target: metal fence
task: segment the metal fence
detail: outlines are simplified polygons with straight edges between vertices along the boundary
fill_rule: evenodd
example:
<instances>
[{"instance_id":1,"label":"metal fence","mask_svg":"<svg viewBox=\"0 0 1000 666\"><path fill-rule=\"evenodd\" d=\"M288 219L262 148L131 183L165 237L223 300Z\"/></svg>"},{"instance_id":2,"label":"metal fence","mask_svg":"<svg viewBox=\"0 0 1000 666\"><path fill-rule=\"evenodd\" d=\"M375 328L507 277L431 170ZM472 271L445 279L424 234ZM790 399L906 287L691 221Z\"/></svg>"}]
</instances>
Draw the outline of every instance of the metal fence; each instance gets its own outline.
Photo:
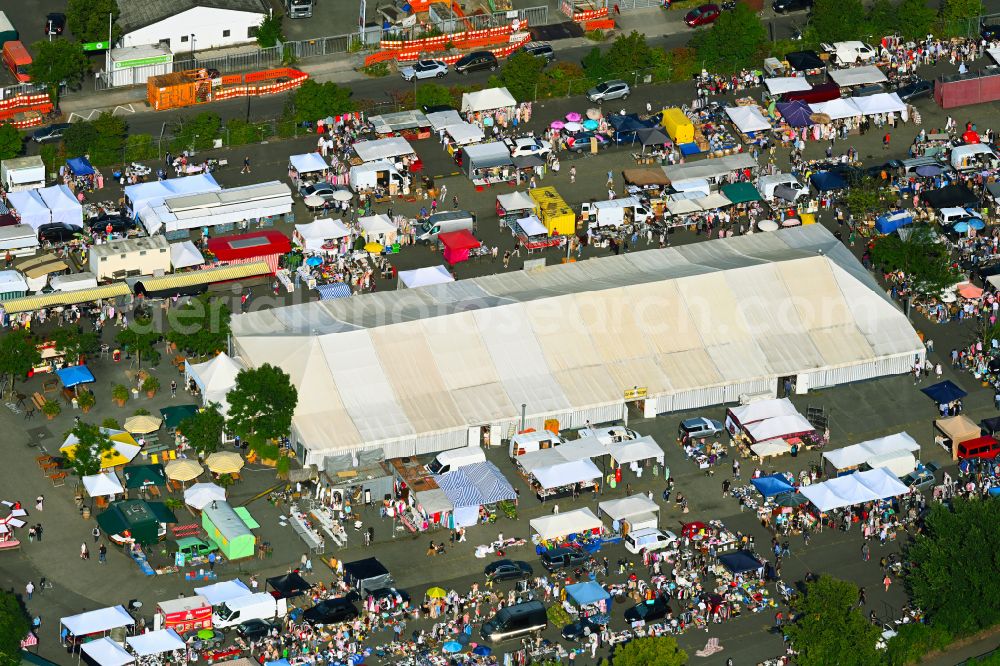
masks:
<instances>
[{"instance_id":1,"label":"metal fence","mask_svg":"<svg viewBox=\"0 0 1000 666\"><path fill-rule=\"evenodd\" d=\"M230 54L213 58L200 58L193 54L176 54L171 67L160 64L124 69L112 70L110 77L106 71L94 77L95 89L102 90L141 85L146 85L148 78L172 71L182 71L196 69L213 69L223 74L233 74L272 68L280 65L283 59L281 46Z\"/></svg>"}]
</instances>

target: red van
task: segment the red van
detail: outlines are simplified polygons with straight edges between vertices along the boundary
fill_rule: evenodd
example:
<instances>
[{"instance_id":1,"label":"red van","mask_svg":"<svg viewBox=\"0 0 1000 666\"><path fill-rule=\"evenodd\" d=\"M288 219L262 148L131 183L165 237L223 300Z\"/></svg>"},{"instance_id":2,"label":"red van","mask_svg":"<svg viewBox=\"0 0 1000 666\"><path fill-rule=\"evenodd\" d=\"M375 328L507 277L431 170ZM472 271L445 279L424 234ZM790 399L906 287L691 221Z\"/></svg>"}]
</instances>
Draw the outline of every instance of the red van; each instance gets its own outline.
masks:
<instances>
[{"instance_id":1,"label":"red van","mask_svg":"<svg viewBox=\"0 0 1000 666\"><path fill-rule=\"evenodd\" d=\"M821 84L815 86L809 90L788 92L781 95L781 102L788 102L799 100L809 104L816 104L837 99L841 97L840 88L837 84L830 82Z\"/></svg>"},{"instance_id":2,"label":"red van","mask_svg":"<svg viewBox=\"0 0 1000 666\"><path fill-rule=\"evenodd\" d=\"M967 459L971 458L988 459L995 459L1000 453L1000 441L990 436L982 436L974 439L959 443L957 447L957 455L958 459Z\"/></svg>"},{"instance_id":3,"label":"red van","mask_svg":"<svg viewBox=\"0 0 1000 666\"><path fill-rule=\"evenodd\" d=\"M30 82L29 68L32 63L32 59L29 53L21 41L9 41L3 44L2 56L5 64L19 82L23 83Z\"/></svg>"}]
</instances>

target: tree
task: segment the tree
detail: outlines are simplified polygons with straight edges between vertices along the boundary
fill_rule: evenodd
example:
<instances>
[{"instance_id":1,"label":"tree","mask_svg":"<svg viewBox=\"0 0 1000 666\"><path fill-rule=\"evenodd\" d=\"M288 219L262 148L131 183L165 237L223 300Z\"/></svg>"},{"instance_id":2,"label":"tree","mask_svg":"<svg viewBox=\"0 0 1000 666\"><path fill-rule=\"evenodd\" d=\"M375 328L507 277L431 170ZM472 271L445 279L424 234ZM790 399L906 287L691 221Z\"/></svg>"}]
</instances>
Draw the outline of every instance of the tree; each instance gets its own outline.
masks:
<instances>
[{"instance_id":1,"label":"tree","mask_svg":"<svg viewBox=\"0 0 1000 666\"><path fill-rule=\"evenodd\" d=\"M923 39L932 32L935 21L937 17L935 10L927 6L924 0L902 0L896 8L896 27L902 38L912 40Z\"/></svg>"},{"instance_id":2,"label":"tree","mask_svg":"<svg viewBox=\"0 0 1000 666\"><path fill-rule=\"evenodd\" d=\"M800 666L825 666L832 663L841 666L867 666L883 662L875 645L881 633L878 627L871 624L857 605L859 591L857 585L825 575L807 584L804 594L794 599L791 606L796 620L787 627L786 631L797 654L796 663Z\"/></svg>"},{"instance_id":3,"label":"tree","mask_svg":"<svg viewBox=\"0 0 1000 666\"><path fill-rule=\"evenodd\" d=\"M167 317L167 339L181 349L200 356L205 356L226 350L230 329L231 312L224 302L203 296L197 299L193 299L183 306L169 310Z\"/></svg>"},{"instance_id":4,"label":"tree","mask_svg":"<svg viewBox=\"0 0 1000 666\"><path fill-rule=\"evenodd\" d=\"M0 338L0 375L10 377L12 391L16 379L27 376L34 366L39 365L41 361L41 354L34 339L23 328L5 333Z\"/></svg>"},{"instance_id":5,"label":"tree","mask_svg":"<svg viewBox=\"0 0 1000 666\"><path fill-rule=\"evenodd\" d=\"M435 83L425 83L417 87L415 95L415 103L417 107L428 107L446 105L452 105L452 95L449 89L442 85Z\"/></svg>"},{"instance_id":6,"label":"tree","mask_svg":"<svg viewBox=\"0 0 1000 666\"><path fill-rule=\"evenodd\" d=\"M955 499L950 506L935 503L924 521L925 528L908 548L907 557L915 564L905 570L905 581L914 603L924 610L934 625L960 637L1000 623L1000 589L982 574L982 565L996 570L995 560L1000 544L1000 532L996 529L1000 516L1000 502Z\"/></svg>"},{"instance_id":7,"label":"tree","mask_svg":"<svg viewBox=\"0 0 1000 666\"><path fill-rule=\"evenodd\" d=\"M637 638L622 644L616 647L610 660L602 660L602 666L682 666L687 663L688 657L687 653L679 647L675 638L668 636Z\"/></svg>"},{"instance_id":8,"label":"tree","mask_svg":"<svg viewBox=\"0 0 1000 666\"><path fill-rule=\"evenodd\" d=\"M314 122L319 119L354 111L357 107L351 99L352 93L350 89L339 86L333 82L317 83L314 79L309 79L294 92L290 100L290 114L296 122Z\"/></svg>"},{"instance_id":9,"label":"tree","mask_svg":"<svg viewBox=\"0 0 1000 666\"><path fill-rule=\"evenodd\" d=\"M14 126L9 123L5 123L0 126L0 160L13 158L21 154L23 147L23 139L21 134Z\"/></svg>"},{"instance_id":10,"label":"tree","mask_svg":"<svg viewBox=\"0 0 1000 666\"><path fill-rule=\"evenodd\" d=\"M80 43L64 39L58 39L50 41L40 41L33 44L33 59L29 69L29 73L33 82L47 86L54 102L58 103L60 87L63 83L72 88L78 87L90 69L90 64Z\"/></svg>"},{"instance_id":11,"label":"tree","mask_svg":"<svg viewBox=\"0 0 1000 666\"><path fill-rule=\"evenodd\" d=\"M264 17L257 29L256 38L258 45L262 48L270 48L276 46L279 41L284 41L284 37L282 29L282 15L272 11L268 16Z\"/></svg>"},{"instance_id":12,"label":"tree","mask_svg":"<svg viewBox=\"0 0 1000 666\"><path fill-rule=\"evenodd\" d=\"M869 31L864 8L860 0L815 0L808 28L812 42L830 42L856 40L867 35Z\"/></svg>"},{"instance_id":13,"label":"tree","mask_svg":"<svg viewBox=\"0 0 1000 666\"><path fill-rule=\"evenodd\" d=\"M518 51L508 58L504 64L499 78L501 82L515 98L520 102L535 100L536 87L545 65L545 60L524 51Z\"/></svg>"},{"instance_id":14,"label":"tree","mask_svg":"<svg viewBox=\"0 0 1000 666\"><path fill-rule=\"evenodd\" d=\"M116 0L69 0L67 8L67 26L74 37L82 42L108 41L109 37L109 13L112 19L112 31L111 40L113 44L121 35L121 30L114 22L118 18L120 11Z\"/></svg>"},{"instance_id":15,"label":"tree","mask_svg":"<svg viewBox=\"0 0 1000 666\"><path fill-rule=\"evenodd\" d=\"M959 281L961 274L953 264L947 246L937 240L937 233L929 225L919 225L899 230L904 234L895 233L881 237L876 240L872 249L872 258L878 264L891 270L900 270L904 273L912 291L918 295L937 296L945 289Z\"/></svg>"},{"instance_id":16,"label":"tree","mask_svg":"<svg viewBox=\"0 0 1000 666\"><path fill-rule=\"evenodd\" d=\"M207 407L184 420L179 424L178 429L187 439L191 446L195 448L199 453L205 456L215 451L221 442L222 435L225 425L225 418L219 410L219 405L212 403Z\"/></svg>"},{"instance_id":17,"label":"tree","mask_svg":"<svg viewBox=\"0 0 1000 666\"><path fill-rule=\"evenodd\" d=\"M111 440L95 425L81 421L76 424L71 433L78 441L68 464L80 478L99 473L102 466L102 458L105 452L110 451L113 447Z\"/></svg>"},{"instance_id":18,"label":"tree","mask_svg":"<svg viewBox=\"0 0 1000 666\"><path fill-rule=\"evenodd\" d=\"M877 213L886 211L895 202L895 197L887 187L885 182L871 177L866 177L849 189L844 198L845 203L853 216L859 219L869 219Z\"/></svg>"},{"instance_id":19,"label":"tree","mask_svg":"<svg viewBox=\"0 0 1000 666\"><path fill-rule=\"evenodd\" d=\"M250 440L267 440L281 437L289 433L293 413L297 404L297 390L291 383L290 377L279 368L268 364L264 364L258 368L243 370L237 375L236 384L227 396L230 406L227 423L230 431Z\"/></svg>"},{"instance_id":20,"label":"tree","mask_svg":"<svg viewBox=\"0 0 1000 666\"><path fill-rule=\"evenodd\" d=\"M22 663L20 642L28 635L30 628L29 622L19 601L13 592L0 591L0 666L18 666Z\"/></svg>"},{"instance_id":21,"label":"tree","mask_svg":"<svg viewBox=\"0 0 1000 666\"><path fill-rule=\"evenodd\" d=\"M697 57L704 62L704 67L713 72L726 73L735 72L746 68L748 62L758 62L766 53L768 41L768 34L763 24L749 6L743 2L737 2L733 9L722 13L711 29L697 33L691 43L697 53Z\"/></svg>"},{"instance_id":22,"label":"tree","mask_svg":"<svg viewBox=\"0 0 1000 666\"><path fill-rule=\"evenodd\" d=\"M645 36L636 30L627 35L621 35L617 37L605 55L609 69L617 75L624 76L654 66L657 62L657 55L654 49L647 44Z\"/></svg>"},{"instance_id":23,"label":"tree","mask_svg":"<svg viewBox=\"0 0 1000 666\"><path fill-rule=\"evenodd\" d=\"M69 125L64 132L63 137L63 141L67 154L71 156L77 156L87 154L90 150L97 140L97 132L93 123L88 121L78 121Z\"/></svg>"},{"instance_id":24,"label":"tree","mask_svg":"<svg viewBox=\"0 0 1000 666\"><path fill-rule=\"evenodd\" d=\"M970 32L970 28L978 29L979 17L984 13L982 0L944 0L941 7L941 20L946 36L967 36Z\"/></svg>"},{"instance_id":25,"label":"tree","mask_svg":"<svg viewBox=\"0 0 1000 666\"><path fill-rule=\"evenodd\" d=\"M54 330L49 337L55 343L57 351L65 356L70 363L77 363L81 357L94 353L99 349L100 341L96 333L89 331L83 331L77 328L69 327L62 327Z\"/></svg>"},{"instance_id":26,"label":"tree","mask_svg":"<svg viewBox=\"0 0 1000 666\"><path fill-rule=\"evenodd\" d=\"M127 125L124 119L115 116L108 112L104 112L92 121L73 122L63 135L63 142L67 153L74 156L83 155L90 155L91 162L98 166L118 163L122 162L127 130Z\"/></svg>"},{"instance_id":27,"label":"tree","mask_svg":"<svg viewBox=\"0 0 1000 666\"><path fill-rule=\"evenodd\" d=\"M584 70L589 78L596 81L608 78L612 75L609 64L603 52L597 47L593 47L581 61Z\"/></svg>"},{"instance_id":28,"label":"tree","mask_svg":"<svg viewBox=\"0 0 1000 666\"><path fill-rule=\"evenodd\" d=\"M219 115L206 111L198 114L184 122L181 128L175 135L171 148L178 153L184 150L206 150L212 148L215 139L219 137L222 125L222 121Z\"/></svg>"},{"instance_id":29,"label":"tree","mask_svg":"<svg viewBox=\"0 0 1000 666\"><path fill-rule=\"evenodd\" d=\"M891 0L875 0L868 13L868 24L873 35L887 35L896 34L900 18L897 13L897 8L893 6Z\"/></svg>"},{"instance_id":30,"label":"tree","mask_svg":"<svg viewBox=\"0 0 1000 666\"><path fill-rule=\"evenodd\" d=\"M158 354L153 347L163 336L156 330L151 319L147 317L136 317L127 327L116 334L116 342L126 348L128 352L137 356L137 365L140 367L144 355L154 366L158 360Z\"/></svg>"}]
</instances>

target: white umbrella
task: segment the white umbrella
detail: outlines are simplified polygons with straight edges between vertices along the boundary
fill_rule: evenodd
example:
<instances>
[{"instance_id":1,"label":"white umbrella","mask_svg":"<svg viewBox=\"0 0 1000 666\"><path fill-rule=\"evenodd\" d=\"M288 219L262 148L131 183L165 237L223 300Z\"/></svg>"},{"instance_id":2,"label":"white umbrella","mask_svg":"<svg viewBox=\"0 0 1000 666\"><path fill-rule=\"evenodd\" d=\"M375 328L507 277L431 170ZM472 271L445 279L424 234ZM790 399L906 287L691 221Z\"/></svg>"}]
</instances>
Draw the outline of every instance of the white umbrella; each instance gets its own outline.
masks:
<instances>
[{"instance_id":1,"label":"white umbrella","mask_svg":"<svg viewBox=\"0 0 1000 666\"><path fill-rule=\"evenodd\" d=\"M353 199L353 193L348 190L337 190L333 192L332 198L337 201L349 201Z\"/></svg>"},{"instance_id":2,"label":"white umbrella","mask_svg":"<svg viewBox=\"0 0 1000 666\"><path fill-rule=\"evenodd\" d=\"M214 502L224 502L226 499L226 493L225 489L213 483L197 483L184 491L184 497L185 503L194 508L200 510Z\"/></svg>"},{"instance_id":3,"label":"white umbrella","mask_svg":"<svg viewBox=\"0 0 1000 666\"><path fill-rule=\"evenodd\" d=\"M324 205L325 201L321 196L314 194L310 194L303 199L304 204L310 208L319 208Z\"/></svg>"},{"instance_id":4,"label":"white umbrella","mask_svg":"<svg viewBox=\"0 0 1000 666\"><path fill-rule=\"evenodd\" d=\"M779 227L778 223L773 220L763 220L759 222L758 221L757 226L760 231L769 232L776 231Z\"/></svg>"},{"instance_id":5,"label":"white umbrella","mask_svg":"<svg viewBox=\"0 0 1000 666\"><path fill-rule=\"evenodd\" d=\"M112 496L125 491L114 472L106 472L99 474L84 476L82 481L89 496L94 497Z\"/></svg>"},{"instance_id":6,"label":"white umbrella","mask_svg":"<svg viewBox=\"0 0 1000 666\"><path fill-rule=\"evenodd\" d=\"M582 124L575 122L565 122L564 129L569 132L577 132L582 130Z\"/></svg>"},{"instance_id":7,"label":"white umbrella","mask_svg":"<svg viewBox=\"0 0 1000 666\"><path fill-rule=\"evenodd\" d=\"M164 470L167 478L178 481L184 482L192 480L200 475L205 471L197 461L189 459L177 459L169 462L165 465Z\"/></svg>"}]
</instances>

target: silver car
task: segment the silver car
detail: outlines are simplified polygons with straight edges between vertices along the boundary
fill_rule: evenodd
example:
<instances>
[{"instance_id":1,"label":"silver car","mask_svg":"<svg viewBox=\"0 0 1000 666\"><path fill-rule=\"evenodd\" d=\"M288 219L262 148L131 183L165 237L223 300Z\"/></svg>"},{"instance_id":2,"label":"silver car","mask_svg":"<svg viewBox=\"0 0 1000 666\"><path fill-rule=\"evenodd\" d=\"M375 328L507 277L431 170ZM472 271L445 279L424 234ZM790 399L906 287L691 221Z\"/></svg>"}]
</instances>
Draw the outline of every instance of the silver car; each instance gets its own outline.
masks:
<instances>
[{"instance_id":1,"label":"silver car","mask_svg":"<svg viewBox=\"0 0 1000 666\"><path fill-rule=\"evenodd\" d=\"M619 80L611 80L599 84L587 91L587 96L590 101L596 103L619 99L626 100L630 94L630 87L626 82Z\"/></svg>"},{"instance_id":2,"label":"silver car","mask_svg":"<svg viewBox=\"0 0 1000 666\"><path fill-rule=\"evenodd\" d=\"M449 69L447 64L440 60L419 60L413 65L400 69L400 74L404 80L409 81L416 79L441 78L448 74Z\"/></svg>"}]
</instances>

